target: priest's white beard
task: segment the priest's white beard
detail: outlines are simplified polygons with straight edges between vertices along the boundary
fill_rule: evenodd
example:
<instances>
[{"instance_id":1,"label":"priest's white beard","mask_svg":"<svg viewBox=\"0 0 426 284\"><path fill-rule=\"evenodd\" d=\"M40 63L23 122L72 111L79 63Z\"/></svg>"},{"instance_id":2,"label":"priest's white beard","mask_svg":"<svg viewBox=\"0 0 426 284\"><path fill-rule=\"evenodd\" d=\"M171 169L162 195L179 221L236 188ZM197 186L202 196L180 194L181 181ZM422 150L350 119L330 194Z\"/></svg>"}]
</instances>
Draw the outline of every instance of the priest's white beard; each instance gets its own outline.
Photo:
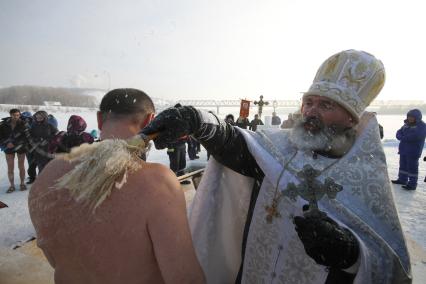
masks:
<instances>
[{"instance_id":1,"label":"priest's white beard","mask_svg":"<svg viewBox=\"0 0 426 284\"><path fill-rule=\"evenodd\" d=\"M336 156L342 156L350 149L355 139L355 132L352 128L346 129L340 128L336 126L328 126L330 127L323 126L321 122L317 119L318 130L314 132L306 130L303 125L307 122L307 119L297 120L291 131L290 140L299 150L309 150L317 152L327 152Z\"/></svg>"}]
</instances>

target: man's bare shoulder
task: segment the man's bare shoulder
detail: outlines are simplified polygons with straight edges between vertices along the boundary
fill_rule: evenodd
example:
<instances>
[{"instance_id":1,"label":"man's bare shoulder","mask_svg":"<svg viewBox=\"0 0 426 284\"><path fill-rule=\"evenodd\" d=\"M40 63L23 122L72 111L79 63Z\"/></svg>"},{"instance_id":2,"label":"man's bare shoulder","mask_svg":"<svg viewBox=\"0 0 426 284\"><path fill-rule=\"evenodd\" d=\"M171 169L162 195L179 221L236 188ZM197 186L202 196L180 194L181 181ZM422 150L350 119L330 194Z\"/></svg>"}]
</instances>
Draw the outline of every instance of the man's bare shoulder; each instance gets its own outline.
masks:
<instances>
[{"instance_id":1,"label":"man's bare shoulder","mask_svg":"<svg viewBox=\"0 0 426 284\"><path fill-rule=\"evenodd\" d=\"M137 182L142 185L147 186L152 186L154 187L163 186L175 188L175 187L179 188L179 183L175 174L167 167L161 164L155 163L149 163L147 162L134 174L138 177Z\"/></svg>"},{"instance_id":2,"label":"man's bare shoulder","mask_svg":"<svg viewBox=\"0 0 426 284\"><path fill-rule=\"evenodd\" d=\"M176 198L180 199L183 194L179 183L175 174L167 167L163 165L155 163L144 163L141 169L134 173L129 181L130 184L140 189L151 198L160 198L158 197L169 199L176 199Z\"/></svg>"}]
</instances>

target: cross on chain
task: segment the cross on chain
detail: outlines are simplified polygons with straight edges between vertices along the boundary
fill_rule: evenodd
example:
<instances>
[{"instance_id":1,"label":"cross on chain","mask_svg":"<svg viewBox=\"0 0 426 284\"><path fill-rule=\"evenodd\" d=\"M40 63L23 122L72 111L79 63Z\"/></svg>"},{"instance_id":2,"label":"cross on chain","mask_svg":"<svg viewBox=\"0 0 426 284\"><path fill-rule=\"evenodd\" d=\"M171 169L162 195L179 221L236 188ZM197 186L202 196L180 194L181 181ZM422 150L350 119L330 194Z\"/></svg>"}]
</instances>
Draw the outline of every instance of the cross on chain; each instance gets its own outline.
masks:
<instances>
[{"instance_id":1,"label":"cross on chain","mask_svg":"<svg viewBox=\"0 0 426 284\"><path fill-rule=\"evenodd\" d=\"M303 199L309 202L310 209L318 210L318 206L317 202L325 195L327 195L329 199L336 199L337 193L343 190L343 187L335 182L331 177L327 177L323 183L322 183L316 179L322 172L313 168L311 165L305 165L301 171L297 173L297 177L303 181L297 186L293 183L289 183L286 189L280 193L284 196L288 197L295 202L298 195Z\"/></svg>"},{"instance_id":2,"label":"cross on chain","mask_svg":"<svg viewBox=\"0 0 426 284\"><path fill-rule=\"evenodd\" d=\"M317 202L325 195L327 195L329 199L335 199L338 192L342 191L343 187L335 182L333 178L327 177L323 183L322 183L316 179L323 171L316 170L310 165L305 165L302 170L297 173L297 177L303 181L296 186L294 183L289 183L286 189L276 195L273 200L271 206L264 206L267 213L266 219L267 223L272 223L273 218L279 218L281 215L278 210L278 203L283 196L287 197L295 202L298 196L309 202L310 211L315 212L313 211L319 212Z\"/></svg>"}]
</instances>

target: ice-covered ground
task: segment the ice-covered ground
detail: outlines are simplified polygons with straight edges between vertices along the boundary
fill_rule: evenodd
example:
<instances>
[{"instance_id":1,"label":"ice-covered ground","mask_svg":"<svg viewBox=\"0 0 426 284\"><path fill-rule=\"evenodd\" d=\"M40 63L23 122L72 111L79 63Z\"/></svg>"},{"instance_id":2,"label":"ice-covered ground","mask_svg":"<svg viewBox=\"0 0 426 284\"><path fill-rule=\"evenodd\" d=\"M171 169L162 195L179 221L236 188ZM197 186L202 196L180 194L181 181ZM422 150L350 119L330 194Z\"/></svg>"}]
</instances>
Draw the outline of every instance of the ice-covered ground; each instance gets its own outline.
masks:
<instances>
[{"instance_id":1,"label":"ice-covered ground","mask_svg":"<svg viewBox=\"0 0 426 284\"><path fill-rule=\"evenodd\" d=\"M411 252L412 258L414 275L417 275L415 283L426 283L417 281L420 279L426 280L426 260L425 256L426 244L426 184L423 180L426 174L426 163L421 160L419 171L420 175L418 187L416 191L406 191L395 185L393 189L396 204L399 212L402 225L407 238L414 248ZM21 192L17 191L11 194L4 193L8 189L7 169L3 151L0 156L0 201L4 202L10 207L0 210L0 247L11 247L18 243L34 236L34 229L30 221L27 204L28 191ZM378 116L379 121L384 127L385 136L383 143L388 165L389 175L392 179L397 177L399 158L397 152L398 142L394 137L396 131L401 125L404 119L403 115ZM88 125L87 130L97 129L95 112L87 110L83 110L78 113L52 112L58 120L60 130L65 130L69 116L73 114L78 114L85 118ZM166 152L152 149L147 160L168 164L168 158ZM18 185L19 179L16 168L15 171L15 184ZM4 117L8 115L0 112L0 117ZM278 113L282 118L288 115ZM205 151L200 158L205 159Z\"/></svg>"}]
</instances>

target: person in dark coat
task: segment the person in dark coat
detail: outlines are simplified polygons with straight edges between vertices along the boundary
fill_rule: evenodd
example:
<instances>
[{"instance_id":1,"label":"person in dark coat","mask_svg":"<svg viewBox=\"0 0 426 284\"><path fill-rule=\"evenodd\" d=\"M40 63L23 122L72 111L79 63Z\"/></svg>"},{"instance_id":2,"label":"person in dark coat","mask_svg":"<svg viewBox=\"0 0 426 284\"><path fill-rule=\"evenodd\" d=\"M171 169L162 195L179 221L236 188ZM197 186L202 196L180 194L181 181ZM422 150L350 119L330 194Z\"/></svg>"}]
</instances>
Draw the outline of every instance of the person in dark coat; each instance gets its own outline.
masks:
<instances>
[{"instance_id":1,"label":"person in dark coat","mask_svg":"<svg viewBox=\"0 0 426 284\"><path fill-rule=\"evenodd\" d=\"M77 147L84 143L92 144L94 142L94 138L87 132L85 132L87 125L85 120L80 116L76 115L72 115L69 119L67 127L67 131L62 131L57 134L51 141L49 145L49 153L69 153L73 147Z\"/></svg>"},{"instance_id":2,"label":"person in dark coat","mask_svg":"<svg viewBox=\"0 0 426 284\"><path fill-rule=\"evenodd\" d=\"M0 143L1 147L5 153L8 170L8 177L10 184L10 186L6 193L10 193L15 191L14 178L14 174L15 154L18 158L18 164L20 179L20 190L26 190L26 187L24 183L25 179L25 154L27 151L28 142L25 133L27 131L25 122L21 118L21 113L19 109L11 109L9 113L11 117L4 118L0 123Z\"/></svg>"},{"instance_id":3,"label":"person in dark coat","mask_svg":"<svg viewBox=\"0 0 426 284\"><path fill-rule=\"evenodd\" d=\"M179 140L174 143L169 143L167 146L167 153L169 157L170 165L170 169L178 176L182 175L184 172L185 167L186 169L186 143L187 139L186 137Z\"/></svg>"},{"instance_id":4,"label":"person in dark coat","mask_svg":"<svg viewBox=\"0 0 426 284\"><path fill-rule=\"evenodd\" d=\"M415 190L417 186L419 159L421 156L425 141L426 135L426 125L422 120L422 113L417 109L412 109L407 114L407 118L404 122L404 125L396 132L396 137L400 142L399 147L400 163L398 176L398 180L392 180L392 183L397 184L401 184L403 189L410 190Z\"/></svg>"},{"instance_id":5,"label":"person in dark coat","mask_svg":"<svg viewBox=\"0 0 426 284\"><path fill-rule=\"evenodd\" d=\"M37 167L37 165L34 158L34 151L27 151L26 154L27 161L28 165L27 172L28 176L28 180L25 184L31 184L35 181L37 173L36 171ZM30 130L34 120L34 118L30 111L26 111L21 113L21 118L27 125L28 130Z\"/></svg>"},{"instance_id":6,"label":"person in dark coat","mask_svg":"<svg viewBox=\"0 0 426 284\"><path fill-rule=\"evenodd\" d=\"M192 160L199 159L199 156L197 156L197 141L193 138L190 136L189 135L187 140L188 148L188 155L191 161Z\"/></svg>"},{"instance_id":7,"label":"person in dark coat","mask_svg":"<svg viewBox=\"0 0 426 284\"><path fill-rule=\"evenodd\" d=\"M53 156L49 152L49 144L52 139L58 132L57 128L48 122L48 116L47 112L43 111L37 111L34 115L34 121L31 127L30 133L31 139L31 151L34 151L34 157L38 170L39 175L43 169L49 161L53 159Z\"/></svg>"},{"instance_id":8,"label":"person in dark coat","mask_svg":"<svg viewBox=\"0 0 426 284\"><path fill-rule=\"evenodd\" d=\"M236 126L241 127L239 128L247 129L248 126L249 128L250 123L248 119L245 117L240 116L237 120L236 122Z\"/></svg>"},{"instance_id":9,"label":"person in dark coat","mask_svg":"<svg viewBox=\"0 0 426 284\"><path fill-rule=\"evenodd\" d=\"M256 131L257 130L257 126L260 125L264 125L264 124L261 119L260 119L258 114L255 114L254 119L251 121L249 129L253 131Z\"/></svg>"},{"instance_id":10,"label":"person in dark coat","mask_svg":"<svg viewBox=\"0 0 426 284\"><path fill-rule=\"evenodd\" d=\"M271 124L274 125L281 125L281 121L280 117L276 115L276 112L273 112L272 115Z\"/></svg>"}]
</instances>

